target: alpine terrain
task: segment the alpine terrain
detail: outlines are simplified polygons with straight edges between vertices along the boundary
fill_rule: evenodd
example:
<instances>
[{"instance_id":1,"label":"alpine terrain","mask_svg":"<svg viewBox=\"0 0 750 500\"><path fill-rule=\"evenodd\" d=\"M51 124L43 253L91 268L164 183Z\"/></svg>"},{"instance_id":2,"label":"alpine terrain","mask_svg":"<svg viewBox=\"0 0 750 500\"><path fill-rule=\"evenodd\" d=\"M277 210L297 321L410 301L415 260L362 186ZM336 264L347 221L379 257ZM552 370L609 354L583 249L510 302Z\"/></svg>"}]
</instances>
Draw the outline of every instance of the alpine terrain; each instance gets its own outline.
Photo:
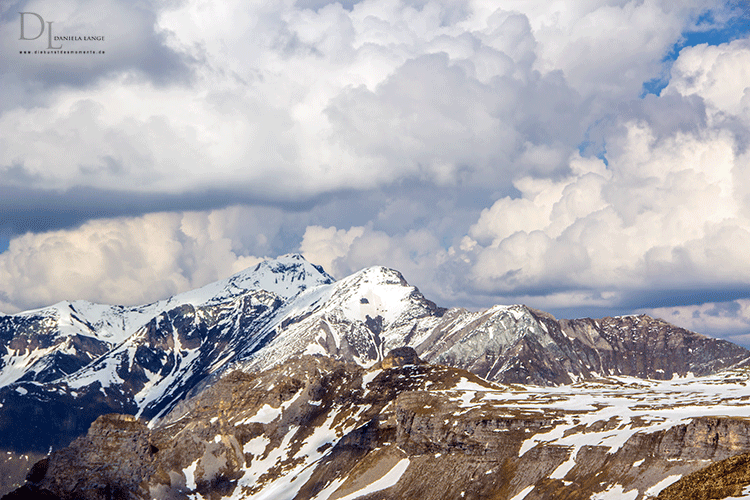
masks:
<instances>
[{"instance_id":1,"label":"alpine terrain","mask_svg":"<svg viewBox=\"0 0 750 500\"><path fill-rule=\"evenodd\" d=\"M403 499L643 499L669 494L690 478L750 450L750 352L729 342L709 338L648 316L563 320L522 305L496 306L484 311L441 308L426 298L396 270L371 267L337 281L296 253L268 261L203 288L137 308L73 301L12 315L0 315L0 469L4 498L99 499ZM750 483L750 472L728 485L716 499L740 495Z\"/></svg>"}]
</instances>

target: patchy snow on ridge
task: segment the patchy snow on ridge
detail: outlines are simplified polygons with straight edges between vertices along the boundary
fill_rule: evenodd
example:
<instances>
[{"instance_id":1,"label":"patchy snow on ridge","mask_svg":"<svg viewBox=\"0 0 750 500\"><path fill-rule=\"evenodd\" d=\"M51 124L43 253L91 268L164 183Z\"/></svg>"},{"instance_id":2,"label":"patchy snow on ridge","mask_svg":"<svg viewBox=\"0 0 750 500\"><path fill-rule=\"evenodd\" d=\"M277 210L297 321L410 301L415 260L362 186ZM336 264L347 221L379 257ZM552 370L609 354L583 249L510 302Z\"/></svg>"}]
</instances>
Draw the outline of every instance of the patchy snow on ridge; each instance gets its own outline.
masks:
<instances>
[{"instance_id":1,"label":"patchy snow on ridge","mask_svg":"<svg viewBox=\"0 0 750 500\"><path fill-rule=\"evenodd\" d=\"M597 381L587 381L567 386L549 387L526 386L521 391L511 386L501 391L475 387L460 381L454 390L456 394L452 399L462 410L457 416L464 413L466 408L494 415L513 414L545 415L554 416L554 422L551 427L528 437L520 446L517 456L521 457L537 446L560 446L568 449L568 458L557 466L547 477L564 481L566 477L576 465L579 452L583 447L606 447L609 455L615 454L630 438L639 433L648 434L691 422L696 417L730 417L748 419L747 402L750 398L750 373L739 368L710 376L657 381L636 379L632 377L610 377ZM595 500L636 499L641 494L656 496L660 491L680 478L682 474L672 474L643 491L639 491L631 486L616 484L590 498ZM633 468L641 466L646 459L633 460Z\"/></svg>"},{"instance_id":2,"label":"patchy snow on ridge","mask_svg":"<svg viewBox=\"0 0 750 500\"><path fill-rule=\"evenodd\" d=\"M235 424L238 425L252 423L258 423L267 424L273 421L280 416L282 412L282 407L274 408L267 404L266 404L258 410L255 414Z\"/></svg>"}]
</instances>

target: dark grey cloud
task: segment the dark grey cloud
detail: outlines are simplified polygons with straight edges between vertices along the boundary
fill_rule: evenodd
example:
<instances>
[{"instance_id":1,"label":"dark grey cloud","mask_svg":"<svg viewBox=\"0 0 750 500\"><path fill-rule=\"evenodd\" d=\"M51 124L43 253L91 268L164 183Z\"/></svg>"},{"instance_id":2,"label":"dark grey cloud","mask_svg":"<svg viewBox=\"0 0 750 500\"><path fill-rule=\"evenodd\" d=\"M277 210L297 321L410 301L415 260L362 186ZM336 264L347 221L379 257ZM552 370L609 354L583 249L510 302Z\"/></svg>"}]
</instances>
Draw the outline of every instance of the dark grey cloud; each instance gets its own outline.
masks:
<instances>
[{"instance_id":1,"label":"dark grey cloud","mask_svg":"<svg viewBox=\"0 0 750 500\"><path fill-rule=\"evenodd\" d=\"M235 205L263 207L281 210L285 213L285 232L275 246L281 253L298 245L307 225L336 226L341 227L360 226L370 223L374 229L394 234L427 227L437 232L447 246L462 236L484 206L497 195L497 191L481 190L456 190L450 187L435 187L407 179L385 188L366 191L352 190L340 190L295 200L263 199L249 190L235 189L218 189L172 193L147 193L135 191L114 191L81 186L65 190L55 190L31 187L35 180L20 164L3 170L3 181L8 183L0 186L0 237L11 238L16 235L74 228L88 220L121 217L133 217L155 212L200 211L220 209ZM512 190L502 194L513 195Z\"/></svg>"},{"instance_id":2,"label":"dark grey cloud","mask_svg":"<svg viewBox=\"0 0 750 500\"><path fill-rule=\"evenodd\" d=\"M212 190L176 193L151 193L104 190L88 187L76 187L66 190L54 190L5 185L0 187L0 230L6 234L15 235L31 232L35 233L75 227L88 220L129 216L137 216L152 212L197 211L210 210L239 204L277 207L290 212L308 211L316 205L316 200L281 202L271 202L252 197L242 192L230 190ZM351 194L329 195L328 203L337 197L351 197Z\"/></svg>"},{"instance_id":3,"label":"dark grey cloud","mask_svg":"<svg viewBox=\"0 0 750 500\"><path fill-rule=\"evenodd\" d=\"M718 286L709 287L699 286L689 289L682 289L654 288L635 291L628 293L620 303L620 307L625 310L650 309L712 303L721 303L750 298L750 286L739 287L729 283L726 287Z\"/></svg>"},{"instance_id":4,"label":"dark grey cloud","mask_svg":"<svg viewBox=\"0 0 750 500\"><path fill-rule=\"evenodd\" d=\"M712 307L706 310L705 313L710 316L718 317L730 315L735 316L741 311L741 305L736 301L730 301L732 302L717 303L712 305Z\"/></svg>"}]
</instances>

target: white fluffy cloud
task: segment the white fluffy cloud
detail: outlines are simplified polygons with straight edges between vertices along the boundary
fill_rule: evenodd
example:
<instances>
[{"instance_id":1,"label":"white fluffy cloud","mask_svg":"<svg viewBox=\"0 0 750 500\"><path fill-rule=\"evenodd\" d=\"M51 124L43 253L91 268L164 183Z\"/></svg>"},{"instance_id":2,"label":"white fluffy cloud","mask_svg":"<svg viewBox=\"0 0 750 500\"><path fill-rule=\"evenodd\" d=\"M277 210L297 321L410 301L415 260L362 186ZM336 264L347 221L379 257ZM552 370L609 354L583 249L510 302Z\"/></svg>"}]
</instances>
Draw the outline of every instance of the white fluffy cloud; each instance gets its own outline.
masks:
<instances>
[{"instance_id":1,"label":"white fluffy cloud","mask_svg":"<svg viewBox=\"0 0 750 500\"><path fill-rule=\"evenodd\" d=\"M241 189L260 198L293 199L343 189L367 189L410 177L439 185L470 185L501 189L518 169L546 174L558 171L589 125L615 99L637 97L643 81L660 74L661 59L691 20L711 5L701 0L685 1L680 9L655 1L541 3L516 1L499 8L491 2L426 2L417 4L372 0L358 2L348 11L336 2L312 11L294 3L188 2L133 6L112 0L103 6L68 0L52 6L28 1L18 8L41 12L72 33L103 29L111 55L99 57L100 71L83 86L56 81L46 69L68 59L17 58L20 66L4 67L5 83L34 89L34 82L47 85L27 102L9 98L0 115L0 170L20 167L36 187L64 189L81 184L106 189L176 192L209 188ZM4 27L4 51L16 47L17 17L8 15ZM133 54L145 55L151 66L142 67ZM174 66L172 81L157 70ZM138 29L122 31L133 20Z\"/></svg>"},{"instance_id":2,"label":"white fluffy cloud","mask_svg":"<svg viewBox=\"0 0 750 500\"><path fill-rule=\"evenodd\" d=\"M600 159L581 158L577 153L570 161L571 175L555 181L525 177L514 182L522 197L504 197L485 210L461 241L446 251L431 233L418 231L389 235L366 226L344 229L308 227L301 248L302 252L340 277L365 265L386 264L400 269L435 300L471 303L502 300L526 301L539 307L614 306L633 300L632 296L643 289L653 292L691 288L715 289L743 287L750 279L750 264L743 256L750 245L750 219L745 215L748 207L735 188L750 172L735 156L732 136L720 130L697 136L681 133L657 144L646 123L627 123L617 149L613 144L608 168Z\"/></svg>"},{"instance_id":3,"label":"white fluffy cloud","mask_svg":"<svg viewBox=\"0 0 750 500\"><path fill-rule=\"evenodd\" d=\"M750 39L742 39L717 46L709 46L704 44L684 49L673 66L670 83L664 91L667 94L673 93L683 95L698 95L704 100L711 113L735 116L750 123Z\"/></svg>"},{"instance_id":4,"label":"white fluffy cloud","mask_svg":"<svg viewBox=\"0 0 750 500\"><path fill-rule=\"evenodd\" d=\"M713 0L701 0L675 3L668 0L650 0L637 2L625 0L540 2L529 0L512 0L502 4L505 9L523 12L529 19L539 46L536 67L542 71L561 70L574 88L584 95L616 99L629 98L639 93L643 82L661 76L661 62L666 50L679 39L687 22L694 21L701 12L714 8L716 17L721 17L724 8ZM494 3L489 0L486 3L489 10Z\"/></svg>"},{"instance_id":5,"label":"white fluffy cloud","mask_svg":"<svg viewBox=\"0 0 750 500\"><path fill-rule=\"evenodd\" d=\"M566 162L570 173L555 179L524 175L513 182L520 196L502 197L482 212L465 237L446 252L427 238L422 245L410 245L404 234L388 236L357 227L357 237L336 246L336 255L327 260L344 270L390 258L412 268L425 289L437 297L472 301L467 296L530 301L541 307L570 307L586 305L608 307L638 302L637 295L693 289L707 291L744 288L750 280L750 264L745 255L750 245L750 198L748 194L750 160L736 133L736 113L746 91L736 80L704 79L712 83L685 87L687 65L696 75L717 72L717 59L735 60L744 58L746 42L736 42L715 48L715 54L696 61L696 53L708 48L686 49L675 64L674 84L654 100L699 99L707 106L694 108L696 122L685 128L678 123L668 128L660 117L646 112L642 118L622 117L606 130L607 165L599 158L583 158L576 151ZM394 247L412 250L412 264L391 254ZM704 113L721 113L726 119L720 122L706 119ZM329 228L329 240L346 231ZM367 241L368 253L356 248L356 243ZM306 239L318 233L310 230ZM657 104L651 113L661 110Z\"/></svg>"},{"instance_id":6,"label":"white fluffy cloud","mask_svg":"<svg viewBox=\"0 0 750 500\"><path fill-rule=\"evenodd\" d=\"M413 285L425 286L425 291L439 293L439 288L435 287L434 278L436 272L447 259L447 252L442 248L432 232L425 230L414 230L395 236L374 229L369 225L365 227L358 226L345 230L332 227L308 226L300 246L301 253L309 260L321 265L336 277L340 278L366 267L376 265L383 265L400 270Z\"/></svg>"},{"instance_id":7,"label":"white fluffy cloud","mask_svg":"<svg viewBox=\"0 0 750 500\"><path fill-rule=\"evenodd\" d=\"M647 123L624 123L623 135L608 144L609 168L597 160L583 159L576 155L571 162L572 175L557 181L523 178L514 183L523 196L515 199L503 198L484 211L469 233L472 259L476 261L471 280L481 289L507 294L520 287L589 287L601 290L659 285L663 287L717 283L729 284L746 282L750 277L750 266L740 255L743 241L750 235L750 222L743 214L746 201L736 195L735 178L740 185L750 172L735 156L735 144L731 135L723 130L709 130L697 135L679 133L668 139L656 142Z\"/></svg>"},{"instance_id":8,"label":"white fluffy cloud","mask_svg":"<svg viewBox=\"0 0 750 500\"><path fill-rule=\"evenodd\" d=\"M747 186L750 170L746 148L737 132L737 120L742 121L750 77L730 70L731 65L748 57L747 41L738 41L716 47L699 46L684 50L674 65L673 78L660 99L676 95L703 100L710 120L696 116L696 121L705 125L684 133L678 126L666 134L653 131L659 120L621 118L606 134L607 165L596 159L585 159L576 154L571 157L569 176L556 180L522 177L513 183L521 194L520 198L503 197L483 212L460 247L463 258L473 265L467 282L481 291L503 295L526 291L541 295L561 289L588 290L598 297L605 291L621 299L640 290L714 289L743 287L750 279L750 264L743 255L750 244L750 205ZM724 120L710 119L720 114Z\"/></svg>"},{"instance_id":9,"label":"white fluffy cloud","mask_svg":"<svg viewBox=\"0 0 750 500\"><path fill-rule=\"evenodd\" d=\"M365 231L364 227L353 227L347 230L339 229L334 227L308 226L300 246L300 252L309 260L321 266L331 274L339 278L345 276L348 269L343 269L336 263L340 259L347 256L355 239L362 237Z\"/></svg>"},{"instance_id":10,"label":"white fluffy cloud","mask_svg":"<svg viewBox=\"0 0 750 500\"><path fill-rule=\"evenodd\" d=\"M261 250L267 248L266 237L257 230L268 221L247 209L232 208L213 212L157 213L135 218L90 221L77 229L35 234L30 233L12 240L9 249L0 254L0 310L6 313L50 304L63 299L81 299L114 304L143 304L207 284L255 264L262 259L232 248L239 246ZM256 227L251 242L243 233L244 224ZM272 225L267 224L268 231L273 231Z\"/></svg>"}]
</instances>

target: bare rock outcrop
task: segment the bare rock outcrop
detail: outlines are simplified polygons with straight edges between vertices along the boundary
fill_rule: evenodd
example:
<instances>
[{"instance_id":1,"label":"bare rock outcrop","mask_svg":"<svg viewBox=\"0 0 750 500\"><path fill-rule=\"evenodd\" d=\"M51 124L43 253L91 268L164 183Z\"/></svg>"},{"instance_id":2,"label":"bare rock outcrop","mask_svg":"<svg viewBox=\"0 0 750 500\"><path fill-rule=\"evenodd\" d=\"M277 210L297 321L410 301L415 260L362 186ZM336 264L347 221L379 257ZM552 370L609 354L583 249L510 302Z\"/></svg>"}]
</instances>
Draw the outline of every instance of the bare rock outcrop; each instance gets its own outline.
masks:
<instances>
[{"instance_id":1,"label":"bare rock outcrop","mask_svg":"<svg viewBox=\"0 0 750 500\"><path fill-rule=\"evenodd\" d=\"M130 415L109 414L98 417L91 426L86 436L79 437L68 447L37 463L27 477L30 488L38 494L54 495L62 499L86 498L92 500L108 500L114 498L141 498L148 491L142 487L154 477L154 458L158 449L150 442L150 432L143 422Z\"/></svg>"}]
</instances>

